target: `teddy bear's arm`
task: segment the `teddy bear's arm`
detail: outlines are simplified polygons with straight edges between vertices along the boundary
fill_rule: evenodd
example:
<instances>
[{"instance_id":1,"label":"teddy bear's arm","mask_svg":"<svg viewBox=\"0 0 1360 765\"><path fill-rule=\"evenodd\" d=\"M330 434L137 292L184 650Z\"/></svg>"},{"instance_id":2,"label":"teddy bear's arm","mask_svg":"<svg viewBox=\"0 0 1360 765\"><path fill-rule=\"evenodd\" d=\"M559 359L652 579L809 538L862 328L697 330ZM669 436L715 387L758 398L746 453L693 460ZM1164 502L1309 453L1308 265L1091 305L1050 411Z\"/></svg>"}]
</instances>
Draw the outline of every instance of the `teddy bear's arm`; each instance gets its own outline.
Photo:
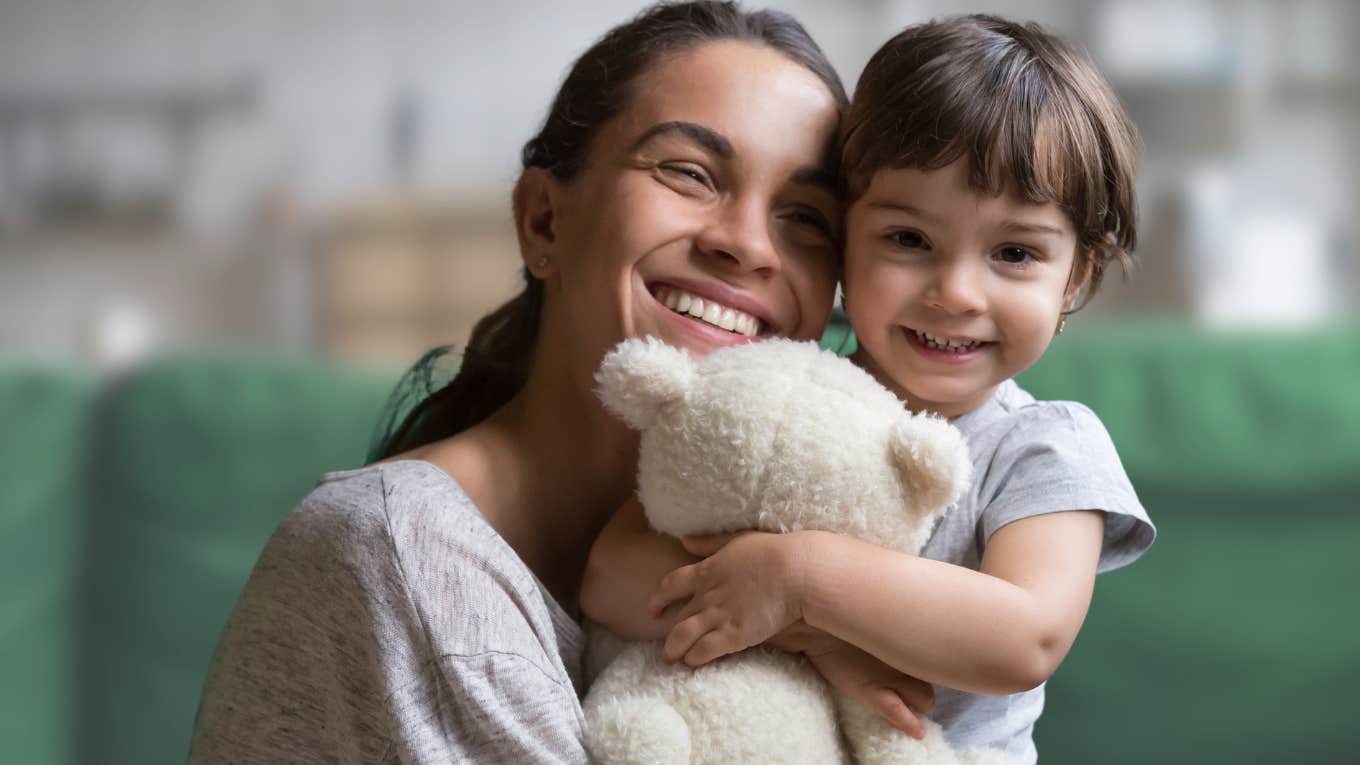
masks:
<instances>
[{"instance_id":1,"label":"teddy bear's arm","mask_svg":"<svg viewBox=\"0 0 1360 765\"><path fill-rule=\"evenodd\" d=\"M669 609L658 618L651 615L647 608L648 599L665 576L674 570L697 561L675 538L657 533L649 527L642 507L636 498L632 498L614 515L596 540L591 550L581 588L580 601L585 614L617 635L630 640L661 640L673 625L680 603Z\"/></svg>"}]
</instances>

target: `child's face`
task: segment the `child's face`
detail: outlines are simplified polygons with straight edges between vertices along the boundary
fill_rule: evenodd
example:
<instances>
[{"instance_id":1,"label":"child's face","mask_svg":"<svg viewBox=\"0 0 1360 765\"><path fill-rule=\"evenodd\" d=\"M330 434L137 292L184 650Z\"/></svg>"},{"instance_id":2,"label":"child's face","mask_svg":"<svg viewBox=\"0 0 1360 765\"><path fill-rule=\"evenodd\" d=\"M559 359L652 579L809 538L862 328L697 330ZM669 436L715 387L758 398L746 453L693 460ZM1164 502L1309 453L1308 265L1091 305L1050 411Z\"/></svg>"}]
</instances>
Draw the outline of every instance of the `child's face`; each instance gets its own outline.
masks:
<instances>
[{"instance_id":1,"label":"child's face","mask_svg":"<svg viewBox=\"0 0 1360 765\"><path fill-rule=\"evenodd\" d=\"M983 405L999 383L1018 374L1040 358L1053 337L1062 311L1069 308L1082 280L1074 271L1076 232L1068 217L1055 205L1029 203L1009 189L995 196L969 186L967 161L960 160L940 170L886 169L876 172L864 194L848 210L844 290L848 313L861 346L855 360L903 398L913 411L930 410L951 418Z\"/></svg>"}]
</instances>

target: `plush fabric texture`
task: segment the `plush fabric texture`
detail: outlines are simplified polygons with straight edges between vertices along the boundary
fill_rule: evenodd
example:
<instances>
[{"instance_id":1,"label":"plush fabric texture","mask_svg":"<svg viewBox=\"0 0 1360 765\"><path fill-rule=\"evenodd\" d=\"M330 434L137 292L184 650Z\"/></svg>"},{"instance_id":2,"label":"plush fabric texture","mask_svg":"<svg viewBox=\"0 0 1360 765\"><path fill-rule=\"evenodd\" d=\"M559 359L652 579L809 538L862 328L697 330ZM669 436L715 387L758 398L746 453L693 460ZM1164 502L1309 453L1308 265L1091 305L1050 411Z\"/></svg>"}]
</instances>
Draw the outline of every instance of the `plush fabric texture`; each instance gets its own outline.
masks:
<instances>
[{"instance_id":1,"label":"plush fabric texture","mask_svg":"<svg viewBox=\"0 0 1360 765\"><path fill-rule=\"evenodd\" d=\"M625 341L607 354L597 375L599 396L609 410L640 431L639 494L652 528L675 536L755 529L776 532L816 529L851 535L914 555L924 545L937 518L967 487L971 463L961 434L942 419L908 413L900 401L863 370L812 343L772 340L721 349L699 361L650 337ZM805 659L758 647L724 658L696 670L660 663L658 643L627 644L597 678L586 698L587 746L599 763L878 762L975 765L1008 762L996 751L954 752L932 722L925 741L916 741L890 727L869 709L834 693Z\"/></svg>"}]
</instances>

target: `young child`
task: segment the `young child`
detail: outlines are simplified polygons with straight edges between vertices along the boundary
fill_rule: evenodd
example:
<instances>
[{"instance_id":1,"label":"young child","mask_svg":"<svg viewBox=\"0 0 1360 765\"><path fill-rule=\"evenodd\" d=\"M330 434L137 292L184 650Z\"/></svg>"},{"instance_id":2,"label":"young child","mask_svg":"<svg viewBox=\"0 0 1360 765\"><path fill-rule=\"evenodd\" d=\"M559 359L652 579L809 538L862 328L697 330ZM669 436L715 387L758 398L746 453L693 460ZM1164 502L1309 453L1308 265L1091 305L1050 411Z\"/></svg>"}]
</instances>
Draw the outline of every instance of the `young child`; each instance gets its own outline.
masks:
<instances>
[{"instance_id":1,"label":"young child","mask_svg":"<svg viewBox=\"0 0 1360 765\"><path fill-rule=\"evenodd\" d=\"M1100 421L1080 403L1037 401L1011 379L1039 359L1071 313L1097 289L1108 262L1126 264L1135 241L1133 173L1139 146L1136 131L1091 60L1039 27L973 15L910 27L885 44L865 66L846 121L843 170L848 194L844 287L846 309L860 345L853 358L910 407L946 416L967 438L974 462L974 486L943 518L919 558L825 532L747 533L682 541L687 557L670 540L648 533L637 508L625 508L596 543L582 598L588 614L628 637L665 637L665 656L695 666L767 640L807 649L828 679L914 734L906 706L929 712L930 697L912 689L911 677L935 685L933 715L956 747L1001 747L1024 763L1036 761L1032 732L1043 703L1043 686L1068 651L1086 614L1096 574L1134 561L1153 542L1154 530ZM646 620L623 616L660 569L688 562L665 576L652 595Z\"/></svg>"}]
</instances>

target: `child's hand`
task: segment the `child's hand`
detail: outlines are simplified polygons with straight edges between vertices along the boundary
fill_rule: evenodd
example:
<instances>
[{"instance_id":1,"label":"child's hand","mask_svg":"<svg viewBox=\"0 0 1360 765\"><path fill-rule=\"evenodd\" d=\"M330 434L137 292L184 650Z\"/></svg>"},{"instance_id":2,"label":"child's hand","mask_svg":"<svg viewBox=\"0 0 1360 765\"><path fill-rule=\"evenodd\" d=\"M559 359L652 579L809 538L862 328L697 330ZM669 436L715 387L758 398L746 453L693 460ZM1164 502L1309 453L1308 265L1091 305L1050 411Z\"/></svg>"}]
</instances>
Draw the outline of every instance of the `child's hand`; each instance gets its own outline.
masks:
<instances>
[{"instance_id":1,"label":"child's hand","mask_svg":"<svg viewBox=\"0 0 1360 765\"><path fill-rule=\"evenodd\" d=\"M742 532L735 534L684 538L683 543L688 552L706 559L675 570L665 578L649 602L649 611L658 616L669 603L689 598L664 642L663 658L668 661L683 661L693 668L717 658L763 642L800 619L802 606L799 542L796 534L775 534L760 532Z\"/></svg>"},{"instance_id":2,"label":"child's hand","mask_svg":"<svg viewBox=\"0 0 1360 765\"><path fill-rule=\"evenodd\" d=\"M933 711L933 687L928 683L904 674L857 647L843 642L839 647L824 653L807 655L812 664L832 686L845 695L866 705L894 727L919 740L925 737L925 728L916 713L930 715Z\"/></svg>"}]
</instances>

